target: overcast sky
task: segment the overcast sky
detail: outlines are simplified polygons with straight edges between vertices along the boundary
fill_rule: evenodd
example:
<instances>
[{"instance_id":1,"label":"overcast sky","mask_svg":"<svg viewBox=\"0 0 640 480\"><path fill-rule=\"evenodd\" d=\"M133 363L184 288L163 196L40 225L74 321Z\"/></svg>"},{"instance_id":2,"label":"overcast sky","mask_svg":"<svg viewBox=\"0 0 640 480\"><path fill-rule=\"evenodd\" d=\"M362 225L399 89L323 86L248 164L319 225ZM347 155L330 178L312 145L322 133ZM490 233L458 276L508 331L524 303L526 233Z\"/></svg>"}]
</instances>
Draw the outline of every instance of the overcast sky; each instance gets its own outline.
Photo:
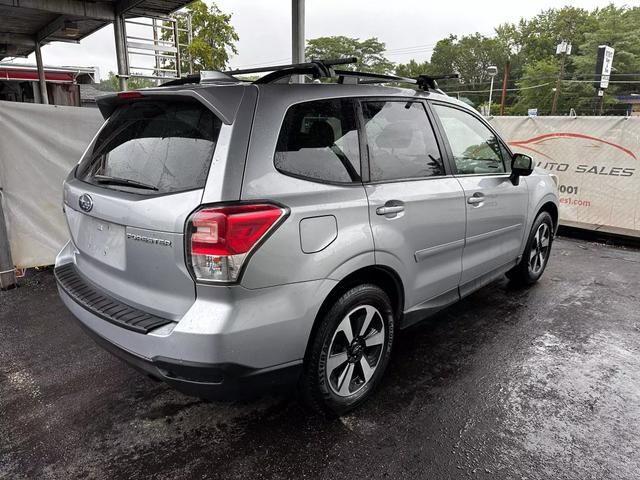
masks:
<instances>
[{"instance_id":1,"label":"overcast sky","mask_svg":"<svg viewBox=\"0 0 640 480\"><path fill-rule=\"evenodd\" d=\"M424 61L430 57L435 42L450 34L462 35L477 32L488 36L499 23L518 21L521 17L530 18L544 9L569 5L590 9L613 3L620 6L638 1L572 0L543 0L533 1L511 0L469 0L447 1L407 0L306 0L306 39L335 34L363 38L375 36L386 43L388 59L401 63L413 58ZM231 68L290 62L291 0L218 0L219 9L233 14L232 23L239 34L238 53L231 61ZM83 40L80 45L56 43L43 47L44 64L51 65L99 66L103 79L109 70L116 71L115 51L112 26L108 26ZM33 55L28 60L35 63ZM26 59L17 59L23 64Z\"/></svg>"}]
</instances>

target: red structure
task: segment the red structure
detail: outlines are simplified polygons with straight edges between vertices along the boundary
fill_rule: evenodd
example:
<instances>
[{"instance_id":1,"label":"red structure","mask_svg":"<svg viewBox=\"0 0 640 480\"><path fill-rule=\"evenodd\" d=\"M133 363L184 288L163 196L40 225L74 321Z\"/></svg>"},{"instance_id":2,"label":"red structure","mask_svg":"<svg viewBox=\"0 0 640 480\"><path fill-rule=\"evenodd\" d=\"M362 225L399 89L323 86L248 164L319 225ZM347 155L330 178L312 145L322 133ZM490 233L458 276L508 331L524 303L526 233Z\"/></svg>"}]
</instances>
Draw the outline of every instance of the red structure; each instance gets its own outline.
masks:
<instances>
[{"instance_id":1,"label":"red structure","mask_svg":"<svg viewBox=\"0 0 640 480\"><path fill-rule=\"evenodd\" d=\"M96 69L83 67L60 67L44 66L44 75L50 104L77 106L81 106L80 84L90 84L95 82L96 76ZM38 71L35 65L16 64L4 62L0 64L0 100L33 103L41 103Z\"/></svg>"}]
</instances>

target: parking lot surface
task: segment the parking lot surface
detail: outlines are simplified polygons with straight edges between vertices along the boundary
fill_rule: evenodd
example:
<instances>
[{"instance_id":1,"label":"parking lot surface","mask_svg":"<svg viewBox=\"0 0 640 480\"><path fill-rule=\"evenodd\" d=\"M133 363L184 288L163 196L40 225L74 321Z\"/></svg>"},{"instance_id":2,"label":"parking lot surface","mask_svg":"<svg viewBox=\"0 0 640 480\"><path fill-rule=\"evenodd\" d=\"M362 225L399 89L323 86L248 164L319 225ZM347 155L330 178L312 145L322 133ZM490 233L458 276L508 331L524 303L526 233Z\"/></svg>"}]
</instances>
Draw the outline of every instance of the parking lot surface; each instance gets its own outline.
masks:
<instances>
[{"instance_id":1,"label":"parking lot surface","mask_svg":"<svg viewBox=\"0 0 640 480\"><path fill-rule=\"evenodd\" d=\"M267 396L250 402L208 403L181 394L138 373L96 346L78 327L57 296L52 271L37 272L23 281L19 289L0 293L0 478L14 479L27 478L225 478L375 478L638 479L640 472L640 251L560 238L554 245L549 267L539 284L529 289L514 288L505 280L490 285L398 338L387 375L374 398L354 413L332 421L308 414L291 396Z\"/></svg>"}]
</instances>

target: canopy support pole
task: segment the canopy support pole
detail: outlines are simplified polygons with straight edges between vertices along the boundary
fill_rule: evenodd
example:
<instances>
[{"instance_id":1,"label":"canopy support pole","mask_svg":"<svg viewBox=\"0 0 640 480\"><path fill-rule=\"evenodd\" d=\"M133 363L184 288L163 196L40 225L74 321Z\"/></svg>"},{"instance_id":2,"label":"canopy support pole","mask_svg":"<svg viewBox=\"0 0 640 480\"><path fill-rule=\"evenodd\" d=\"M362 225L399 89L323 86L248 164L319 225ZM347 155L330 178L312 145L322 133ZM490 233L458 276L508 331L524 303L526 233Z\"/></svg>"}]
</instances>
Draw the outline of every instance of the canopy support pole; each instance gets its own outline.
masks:
<instances>
[{"instance_id":1,"label":"canopy support pole","mask_svg":"<svg viewBox=\"0 0 640 480\"><path fill-rule=\"evenodd\" d=\"M43 64L41 50L41 44L38 40L35 44L35 52L37 68L39 80L39 88L41 100L40 103L43 104L49 104L46 82L45 74Z\"/></svg>"},{"instance_id":2,"label":"canopy support pole","mask_svg":"<svg viewBox=\"0 0 640 480\"><path fill-rule=\"evenodd\" d=\"M305 0L292 0L292 64L305 63ZM303 84L304 78L301 74L298 81Z\"/></svg>"}]
</instances>

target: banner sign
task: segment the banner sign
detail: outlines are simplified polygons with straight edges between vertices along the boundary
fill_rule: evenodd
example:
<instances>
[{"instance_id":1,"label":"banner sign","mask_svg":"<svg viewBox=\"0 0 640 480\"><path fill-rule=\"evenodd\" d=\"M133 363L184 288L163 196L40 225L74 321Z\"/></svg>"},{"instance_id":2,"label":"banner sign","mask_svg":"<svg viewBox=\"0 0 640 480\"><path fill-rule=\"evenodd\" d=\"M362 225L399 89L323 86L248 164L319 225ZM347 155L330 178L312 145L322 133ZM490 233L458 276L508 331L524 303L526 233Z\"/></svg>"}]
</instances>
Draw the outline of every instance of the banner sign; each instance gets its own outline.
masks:
<instances>
[{"instance_id":1,"label":"banner sign","mask_svg":"<svg viewBox=\"0 0 640 480\"><path fill-rule=\"evenodd\" d=\"M610 76L612 69L612 64L615 51L613 47L602 45L598 47L598 51L596 65L596 79L601 79L595 82L595 88L604 89L608 88L610 80Z\"/></svg>"},{"instance_id":2,"label":"banner sign","mask_svg":"<svg viewBox=\"0 0 640 480\"><path fill-rule=\"evenodd\" d=\"M536 165L559 176L560 224L640 237L640 117L495 117L489 121L510 145L512 151L529 155L534 159Z\"/></svg>"}]
</instances>

